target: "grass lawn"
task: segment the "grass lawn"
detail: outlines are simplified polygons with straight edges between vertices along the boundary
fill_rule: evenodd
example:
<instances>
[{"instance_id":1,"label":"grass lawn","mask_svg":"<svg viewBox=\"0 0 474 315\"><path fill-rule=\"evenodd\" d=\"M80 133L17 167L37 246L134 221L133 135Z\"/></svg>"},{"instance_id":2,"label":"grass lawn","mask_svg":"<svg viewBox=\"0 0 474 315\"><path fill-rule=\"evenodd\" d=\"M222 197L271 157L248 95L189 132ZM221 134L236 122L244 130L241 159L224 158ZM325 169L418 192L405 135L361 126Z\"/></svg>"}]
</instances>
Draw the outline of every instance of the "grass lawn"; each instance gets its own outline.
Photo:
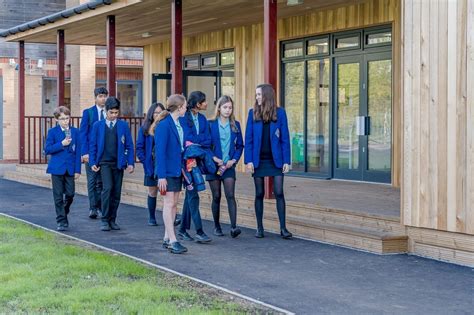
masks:
<instances>
[{"instance_id":1,"label":"grass lawn","mask_svg":"<svg viewBox=\"0 0 474 315\"><path fill-rule=\"evenodd\" d=\"M0 216L0 314L21 313L43 313L148 314L174 314L273 313L269 310L217 290L171 274L165 273L121 256L112 254L89 247L52 233Z\"/></svg>"}]
</instances>

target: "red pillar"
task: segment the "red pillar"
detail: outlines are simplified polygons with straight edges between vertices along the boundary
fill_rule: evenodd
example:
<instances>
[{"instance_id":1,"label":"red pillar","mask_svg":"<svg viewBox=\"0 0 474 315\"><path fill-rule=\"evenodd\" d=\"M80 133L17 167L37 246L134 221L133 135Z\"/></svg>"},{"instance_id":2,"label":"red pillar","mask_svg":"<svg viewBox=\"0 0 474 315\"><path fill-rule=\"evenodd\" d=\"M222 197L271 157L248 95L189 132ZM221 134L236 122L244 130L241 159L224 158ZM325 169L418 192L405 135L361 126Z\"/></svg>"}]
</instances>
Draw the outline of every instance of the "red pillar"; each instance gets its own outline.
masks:
<instances>
[{"instance_id":1,"label":"red pillar","mask_svg":"<svg viewBox=\"0 0 474 315\"><path fill-rule=\"evenodd\" d=\"M272 85L276 92L277 80L277 0L264 0L264 82ZM273 177L265 177L265 199L274 199L273 186Z\"/></svg>"},{"instance_id":2,"label":"red pillar","mask_svg":"<svg viewBox=\"0 0 474 315\"><path fill-rule=\"evenodd\" d=\"M172 75L171 94L180 94L183 92L182 79L182 0L172 0L172 26L171 24L172 32L172 54L171 69Z\"/></svg>"},{"instance_id":3,"label":"red pillar","mask_svg":"<svg viewBox=\"0 0 474 315\"><path fill-rule=\"evenodd\" d=\"M115 53L116 49L115 40L116 38L115 33L115 16L111 15L107 17L106 29L107 53L107 88L110 96L116 96L116 79L115 58Z\"/></svg>"},{"instance_id":4,"label":"red pillar","mask_svg":"<svg viewBox=\"0 0 474 315\"><path fill-rule=\"evenodd\" d=\"M19 121L19 163L22 164L25 162L25 70L25 46L24 41L19 41L19 52L18 85L19 101L18 105Z\"/></svg>"},{"instance_id":5,"label":"red pillar","mask_svg":"<svg viewBox=\"0 0 474 315\"><path fill-rule=\"evenodd\" d=\"M58 106L64 106L65 76L65 71L64 73L65 65L65 43L64 30L58 30L57 33L57 68L58 72L57 79Z\"/></svg>"}]
</instances>

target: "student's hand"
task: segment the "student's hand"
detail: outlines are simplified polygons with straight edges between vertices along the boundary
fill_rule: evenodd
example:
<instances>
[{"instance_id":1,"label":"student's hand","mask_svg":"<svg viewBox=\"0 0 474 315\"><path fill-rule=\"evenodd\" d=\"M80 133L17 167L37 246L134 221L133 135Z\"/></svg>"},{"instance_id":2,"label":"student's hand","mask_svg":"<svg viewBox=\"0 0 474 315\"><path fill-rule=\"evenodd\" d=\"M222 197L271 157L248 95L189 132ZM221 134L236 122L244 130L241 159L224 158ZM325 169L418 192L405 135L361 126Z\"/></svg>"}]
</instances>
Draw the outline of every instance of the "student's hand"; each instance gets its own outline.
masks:
<instances>
[{"instance_id":1,"label":"student's hand","mask_svg":"<svg viewBox=\"0 0 474 315\"><path fill-rule=\"evenodd\" d=\"M224 161L223 163L223 160L220 159L215 156L214 155L213 159L217 164L219 166L223 165Z\"/></svg>"},{"instance_id":2,"label":"student's hand","mask_svg":"<svg viewBox=\"0 0 474 315\"><path fill-rule=\"evenodd\" d=\"M226 164L226 168L228 169L233 167L233 165L237 162L233 159L229 160Z\"/></svg>"},{"instance_id":3,"label":"student's hand","mask_svg":"<svg viewBox=\"0 0 474 315\"><path fill-rule=\"evenodd\" d=\"M72 139L73 138L68 137L70 138L66 138L61 142L63 146L67 146L71 143Z\"/></svg>"},{"instance_id":4,"label":"student's hand","mask_svg":"<svg viewBox=\"0 0 474 315\"><path fill-rule=\"evenodd\" d=\"M251 162L247 164L247 170L251 173L253 174L254 172L254 166L252 162Z\"/></svg>"},{"instance_id":5,"label":"student's hand","mask_svg":"<svg viewBox=\"0 0 474 315\"><path fill-rule=\"evenodd\" d=\"M76 180L78 180L80 178L80 174L79 173L75 173L74 178Z\"/></svg>"},{"instance_id":6,"label":"student's hand","mask_svg":"<svg viewBox=\"0 0 474 315\"><path fill-rule=\"evenodd\" d=\"M290 165L288 164L283 164L282 172L285 173L289 172L290 168Z\"/></svg>"},{"instance_id":7,"label":"student's hand","mask_svg":"<svg viewBox=\"0 0 474 315\"><path fill-rule=\"evenodd\" d=\"M100 169L101 168L95 165L94 164L91 168L94 172L98 172Z\"/></svg>"},{"instance_id":8,"label":"student's hand","mask_svg":"<svg viewBox=\"0 0 474 315\"><path fill-rule=\"evenodd\" d=\"M81 162L86 163L90 162L89 161L89 155L87 154L83 155L81 158Z\"/></svg>"},{"instance_id":9,"label":"student's hand","mask_svg":"<svg viewBox=\"0 0 474 315\"><path fill-rule=\"evenodd\" d=\"M166 178L160 178L162 179L158 179L158 185L157 185L160 192L163 191L167 191L167 182Z\"/></svg>"},{"instance_id":10,"label":"student's hand","mask_svg":"<svg viewBox=\"0 0 474 315\"><path fill-rule=\"evenodd\" d=\"M132 174L134 171L134 166L130 165L128 165L127 170L129 174Z\"/></svg>"}]
</instances>

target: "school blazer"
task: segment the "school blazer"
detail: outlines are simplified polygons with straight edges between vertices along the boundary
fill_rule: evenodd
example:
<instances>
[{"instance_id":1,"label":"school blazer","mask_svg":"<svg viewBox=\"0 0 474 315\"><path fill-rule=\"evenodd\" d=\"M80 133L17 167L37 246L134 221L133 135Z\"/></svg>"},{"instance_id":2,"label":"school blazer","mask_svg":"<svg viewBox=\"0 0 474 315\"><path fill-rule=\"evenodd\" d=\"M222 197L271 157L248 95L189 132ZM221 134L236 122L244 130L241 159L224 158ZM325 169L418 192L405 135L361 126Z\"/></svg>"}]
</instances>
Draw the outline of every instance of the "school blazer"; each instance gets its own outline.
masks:
<instances>
[{"instance_id":1,"label":"school blazer","mask_svg":"<svg viewBox=\"0 0 474 315\"><path fill-rule=\"evenodd\" d=\"M116 124L117 138L117 169L124 169L129 165L134 166L134 148L129 126L125 121L117 120ZM104 152L105 136L106 128L110 128L105 123L106 119L94 123L91 134L91 138L89 148L89 164L98 166L102 158Z\"/></svg>"},{"instance_id":2,"label":"school blazer","mask_svg":"<svg viewBox=\"0 0 474 315\"><path fill-rule=\"evenodd\" d=\"M210 148L211 144L211 140L209 130L208 122L205 116L198 112L199 130L199 134L196 133L196 129L194 125L195 124L189 125L193 122L191 112L187 111L184 117L180 117L179 121L183 129L184 135L184 142L189 141L195 144L199 144L205 148Z\"/></svg>"},{"instance_id":3,"label":"school blazer","mask_svg":"<svg viewBox=\"0 0 474 315\"><path fill-rule=\"evenodd\" d=\"M178 131L171 115L168 116L159 122L155 130L155 174L159 180L168 177L181 177L182 157L181 146Z\"/></svg>"},{"instance_id":4,"label":"school blazer","mask_svg":"<svg viewBox=\"0 0 474 315\"><path fill-rule=\"evenodd\" d=\"M136 154L138 159L143 165L145 175L153 177L154 175L154 169L153 152L154 136L149 135L145 136L144 133L143 127L140 127L136 144Z\"/></svg>"},{"instance_id":5,"label":"school blazer","mask_svg":"<svg viewBox=\"0 0 474 315\"><path fill-rule=\"evenodd\" d=\"M81 174L81 162L80 139L79 129L70 126L72 142L68 146L64 146L60 143L65 139L65 135L60 126L58 125L55 127L51 128L48 132L44 151L46 155L51 155L46 172L55 175L64 175L67 171L69 175L73 175L76 173Z\"/></svg>"},{"instance_id":6,"label":"school blazer","mask_svg":"<svg viewBox=\"0 0 474 315\"><path fill-rule=\"evenodd\" d=\"M235 159L237 164L242 154L244 146L241 130L240 123L237 121L235 121L238 131L234 132L231 127L231 139L230 144L229 155L230 159ZM214 155L220 159L222 159L223 155L220 140L220 135L219 128L220 130L218 119L210 121L209 122L211 138L211 148Z\"/></svg>"},{"instance_id":7,"label":"school blazer","mask_svg":"<svg viewBox=\"0 0 474 315\"><path fill-rule=\"evenodd\" d=\"M291 164L290 144L288 124L286 113L283 108L277 108L277 122L270 122L270 127L271 149L274 165L279 168L283 167L283 164ZM263 125L263 121L254 121L253 116L253 108L249 112L246 128L244 158L244 163L246 164L252 162L255 168L259 167Z\"/></svg>"},{"instance_id":8,"label":"school blazer","mask_svg":"<svg viewBox=\"0 0 474 315\"><path fill-rule=\"evenodd\" d=\"M83 111L82 117L80 125L80 131L81 145L82 143L81 150L81 155L84 155L89 154L89 145L91 137L92 127L95 122L99 120L98 113L96 109L96 105L91 106L93 107L88 108ZM90 121L90 116L89 112L91 109L93 114L92 117L92 121Z\"/></svg>"}]
</instances>

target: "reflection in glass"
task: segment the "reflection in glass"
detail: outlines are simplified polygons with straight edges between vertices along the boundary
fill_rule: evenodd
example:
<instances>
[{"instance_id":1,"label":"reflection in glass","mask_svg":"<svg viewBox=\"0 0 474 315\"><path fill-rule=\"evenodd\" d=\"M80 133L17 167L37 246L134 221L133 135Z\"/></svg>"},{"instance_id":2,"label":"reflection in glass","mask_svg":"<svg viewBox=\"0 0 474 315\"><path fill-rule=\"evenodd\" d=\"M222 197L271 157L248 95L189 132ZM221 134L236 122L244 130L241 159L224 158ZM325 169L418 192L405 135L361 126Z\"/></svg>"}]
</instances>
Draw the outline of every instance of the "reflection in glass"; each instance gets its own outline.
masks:
<instances>
[{"instance_id":1,"label":"reflection in glass","mask_svg":"<svg viewBox=\"0 0 474 315\"><path fill-rule=\"evenodd\" d=\"M220 65L222 66L226 65L230 65L234 64L234 51L229 51L231 52L224 52L220 54Z\"/></svg>"},{"instance_id":2,"label":"reflection in glass","mask_svg":"<svg viewBox=\"0 0 474 315\"><path fill-rule=\"evenodd\" d=\"M221 94L224 95L230 96L234 101L235 103L235 78L233 74L233 72L226 71L225 75L221 77Z\"/></svg>"},{"instance_id":3,"label":"reflection in glass","mask_svg":"<svg viewBox=\"0 0 474 315\"><path fill-rule=\"evenodd\" d=\"M207 107L206 111L199 112L205 115L208 119L214 116L215 111L216 91L215 85L216 86L216 76L187 76L187 90L189 94L193 91L202 91L206 95Z\"/></svg>"},{"instance_id":4,"label":"reflection in glass","mask_svg":"<svg viewBox=\"0 0 474 315\"><path fill-rule=\"evenodd\" d=\"M392 134L391 115L391 99L392 95L391 88L391 60L368 61L368 110L370 118L370 134L368 137L368 170L390 171L391 167L391 138Z\"/></svg>"},{"instance_id":5,"label":"reflection in glass","mask_svg":"<svg viewBox=\"0 0 474 315\"><path fill-rule=\"evenodd\" d=\"M359 36L357 35L355 36L342 38L338 38L336 41L336 47L337 49L348 48L354 48L359 47Z\"/></svg>"},{"instance_id":6,"label":"reflection in glass","mask_svg":"<svg viewBox=\"0 0 474 315\"><path fill-rule=\"evenodd\" d=\"M329 47L328 38L323 38L319 39L309 40L307 46L307 53L308 55L328 53L329 49Z\"/></svg>"},{"instance_id":7,"label":"reflection in glass","mask_svg":"<svg viewBox=\"0 0 474 315\"><path fill-rule=\"evenodd\" d=\"M389 30L388 32L372 34L368 34L367 37L367 44L370 45L375 44L390 43L392 39L391 38L391 33Z\"/></svg>"},{"instance_id":8,"label":"reflection in glass","mask_svg":"<svg viewBox=\"0 0 474 315\"><path fill-rule=\"evenodd\" d=\"M217 60L216 56L210 56L208 57L203 57L202 61L202 65L205 66L213 66L217 65Z\"/></svg>"},{"instance_id":9,"label":"reflection in glass","mask_svg":"<svg viewBox=\"0 0 474 315\"><path fill-rule=\"evenodd\" d=\"M302 60L301 62L285 63L285 81L284 85L285 89L284 93L285 97L285 102L284 106L288 117L289 128L292 159L292 170L304 171L304 95L305 91L304 80L304 63Z\"/></svg>"},{"instance_id":10,"label":"reflection in glass","mask_svg":"<svg viewBox=\"0 0 474 315\"><path fill-rule=\"evenodd\" d=\"M301 40L300 42L288 43L284 45L284 57L286 58L291 57L302 56L303 54L303 43Z\"/></svg>"},{"instance_id":11,"label":"reflection in glass","mask_svg":"<svg viewBox=\"0 0 474 315\"><path fill-rule=\"evenodd\" d=\"M307 139L307 155L308 171L312 172L329 173L329 113L330 109L329 98L329 59L315 60L308 61L307 80L307 130L308 134Z\"/></svg>"},{"instance_id":12,"label":"reflection in glass","mask_svg":"<svg viewBox=\"0 0 474 315\"><path fill-rule=\"evenodd\" d=\"M195 58L196 59L185 59L185 69L192 69L199 68L199 59Z\"/></svg>"},{"instance_id":13,"label":"reflection in glass","mask_svg":"<svg viewBox=\"0 0 474 315\"><path fill-rule=\"evenodd\" d=\"M142 92L138 89L140 85L138 83L130 84L122 84L118 83L117 86L117 98L121 101L120 108L120 112L121 116L130 117L137 117L142 115L142 111L141 104L139 104L138 94Z\"/></svg>"},{"instance_id":14,"label":"reflection in glass","mask_svg":"<svg viewBox=\"0 0 474 315\"><path fill-rule=\"evenodd\" d=\"M360 101L359 96L360 77L359 72L359 63L350 63L346 64L339 64L337 68L337 109L338 113L337 130L338 135L337 144L337 168L350 169L354 170L359 168L359 137L356 133L356 117L359 116L359 105Z\"/></svg>"}]
</instances>

